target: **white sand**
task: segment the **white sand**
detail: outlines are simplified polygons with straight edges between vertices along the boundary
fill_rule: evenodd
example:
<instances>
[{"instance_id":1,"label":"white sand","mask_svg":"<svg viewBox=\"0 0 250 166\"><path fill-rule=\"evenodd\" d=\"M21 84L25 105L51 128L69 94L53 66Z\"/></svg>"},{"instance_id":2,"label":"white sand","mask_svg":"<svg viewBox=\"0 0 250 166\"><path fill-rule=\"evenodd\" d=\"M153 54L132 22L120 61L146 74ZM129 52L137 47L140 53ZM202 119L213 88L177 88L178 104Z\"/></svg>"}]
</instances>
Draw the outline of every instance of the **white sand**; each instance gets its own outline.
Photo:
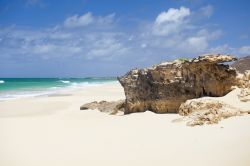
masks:
<instances>
[{"instance_id":1,"label":"white sand","mask_svg":"<svg viewBox=\"0 0 250 166\"><path fill-rule=\"evenodd\" d=\"M184 122L178 123L173 123L172 120L180 116L173 114L156 114L149 112L132 114L124 116L117 116L109 115L92 110L79 111L79 107L86 102L97 100L115 100L124 98L122 87L117 83L111 83L98 87L92 87L79 91L70 92L56 96L50 97L41 97L21 99L0 102L0 166L91 166L95 165L120 166L138 165L163 166L185 165L200 166L250 166L250 116L244 116L229 118L215 125L209 125L194 127L187 127Z\"/></svg>"}]
</instances>

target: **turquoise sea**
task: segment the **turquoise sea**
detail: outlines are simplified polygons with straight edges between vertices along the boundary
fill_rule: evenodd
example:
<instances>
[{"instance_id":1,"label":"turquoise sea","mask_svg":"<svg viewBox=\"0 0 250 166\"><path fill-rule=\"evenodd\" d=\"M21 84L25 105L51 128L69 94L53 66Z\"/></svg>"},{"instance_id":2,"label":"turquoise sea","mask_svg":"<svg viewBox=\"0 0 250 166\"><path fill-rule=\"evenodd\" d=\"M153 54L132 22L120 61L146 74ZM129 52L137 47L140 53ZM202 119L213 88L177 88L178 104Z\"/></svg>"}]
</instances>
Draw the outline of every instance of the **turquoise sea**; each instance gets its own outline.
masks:
<instances>
[{"instance_id":1,"label":"turquoise sea","mask_svg":"<svg viewBox=\"0 0 250 166\"><path fill-rule=\"evenodd\" d=\"M4 100L17 98L28 97L37 96L48 95L64 91L75 89L84 88L90 86L98 86L104 83L116 81L118 80L114 77L89 77L87 78L0 78L0 100Z\"/></svg>"}]
</instances>

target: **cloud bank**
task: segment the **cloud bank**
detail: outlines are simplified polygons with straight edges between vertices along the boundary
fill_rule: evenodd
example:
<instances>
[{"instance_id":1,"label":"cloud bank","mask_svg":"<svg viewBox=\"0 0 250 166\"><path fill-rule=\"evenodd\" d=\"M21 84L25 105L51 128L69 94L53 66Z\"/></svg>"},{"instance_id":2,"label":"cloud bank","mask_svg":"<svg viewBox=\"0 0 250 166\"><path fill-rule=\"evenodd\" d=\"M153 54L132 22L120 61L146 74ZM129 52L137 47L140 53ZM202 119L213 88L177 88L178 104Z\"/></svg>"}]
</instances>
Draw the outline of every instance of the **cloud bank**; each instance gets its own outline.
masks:
<instances>
[{"instance_id":1,"label":"cloud bank","mask_svg":"<svg viewBox=\"0 0 250 166\"><path fill-rule=\"evenodd\" d=\"M135 27L125 28L120 25L122 21L114 12L103 16L97 16L89 12L78 15L73 15L65 18L65 20L52 27L38 29L26 28L21 28L17 26L2 27L0 33L0 45L1 59L2 63L15 62L26 62L35 61L39 62L54 61L62 61L69 62L73 64L81 62L87 64L94 64L98 63L103 65L103 69L109 70L114 65L118 69L111 74L120 74L132 67L136 67L147 66L165 60L173 59L179 57L190 57L209 52L232 53L238 55L244 55L250 53L250 45L245 45L235 49L227 44L217 45L211 44L223 36L223 30L207 26L202 24L203 21L212 17L214 11L212 5L207 5L195 11L183 6L179 8L171 8L156 15L154 20L146 20L143 24L139 23Z\"/></svg>"}]
</instances>

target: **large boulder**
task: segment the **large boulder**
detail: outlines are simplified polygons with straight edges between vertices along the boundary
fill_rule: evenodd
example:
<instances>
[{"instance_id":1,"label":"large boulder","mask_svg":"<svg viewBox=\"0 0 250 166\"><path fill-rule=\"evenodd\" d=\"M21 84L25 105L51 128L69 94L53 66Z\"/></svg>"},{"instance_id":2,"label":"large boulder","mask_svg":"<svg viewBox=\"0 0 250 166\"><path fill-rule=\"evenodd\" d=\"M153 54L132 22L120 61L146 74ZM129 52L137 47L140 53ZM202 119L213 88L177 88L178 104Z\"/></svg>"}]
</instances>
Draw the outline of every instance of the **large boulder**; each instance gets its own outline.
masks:
<instances>
[{"instance_id":1,"label":"large boulder","mask_svg":"<svg viewBox=\"0 0 250 166\"><path fill-rule=\"evenodd\" d=\"M118 78L119 81L124 88L126 98L124 106L125 108L125 113L142 112L148 110L158 113L177 113L179 108L182 103L189 99L198 98L204 96L223 96L231 91L231 86L236 84L236 71L227 65L220 63L233 61L237 59L231 55L211 54L207 54L190 60L181 59L170 62L165 62L150 68L140 69L133 69L123 76Z\"/></svg>"}]
</instances>

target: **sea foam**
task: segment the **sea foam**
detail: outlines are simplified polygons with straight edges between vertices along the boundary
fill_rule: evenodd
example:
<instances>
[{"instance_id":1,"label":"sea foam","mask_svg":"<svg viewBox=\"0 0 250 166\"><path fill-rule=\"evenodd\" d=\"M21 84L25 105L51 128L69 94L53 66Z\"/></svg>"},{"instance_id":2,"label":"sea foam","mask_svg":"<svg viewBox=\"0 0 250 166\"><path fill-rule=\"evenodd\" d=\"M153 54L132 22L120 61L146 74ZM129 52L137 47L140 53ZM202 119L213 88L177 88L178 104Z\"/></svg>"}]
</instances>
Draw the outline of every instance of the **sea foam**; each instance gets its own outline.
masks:
<instances>
[{"instance_id":1,"label":"sea foam","mask_svg":"<svg viewBox=\"0 0 250 166\"><path fill-rule=\"evenodd\" d=\"M70 81L65 80L61 80L59 81L66 84L70 83Z\"/></svg>"},{"instance_id":2,"label":"sea foam","mask_svg":"<svg viewBox=\"0 0 250 166\"><path fill-rule=\"evenodd\" d=\"M2 80L1 81L0 79L0 84L2 84L6 82Z\"/></svg>"}]
</instances>

